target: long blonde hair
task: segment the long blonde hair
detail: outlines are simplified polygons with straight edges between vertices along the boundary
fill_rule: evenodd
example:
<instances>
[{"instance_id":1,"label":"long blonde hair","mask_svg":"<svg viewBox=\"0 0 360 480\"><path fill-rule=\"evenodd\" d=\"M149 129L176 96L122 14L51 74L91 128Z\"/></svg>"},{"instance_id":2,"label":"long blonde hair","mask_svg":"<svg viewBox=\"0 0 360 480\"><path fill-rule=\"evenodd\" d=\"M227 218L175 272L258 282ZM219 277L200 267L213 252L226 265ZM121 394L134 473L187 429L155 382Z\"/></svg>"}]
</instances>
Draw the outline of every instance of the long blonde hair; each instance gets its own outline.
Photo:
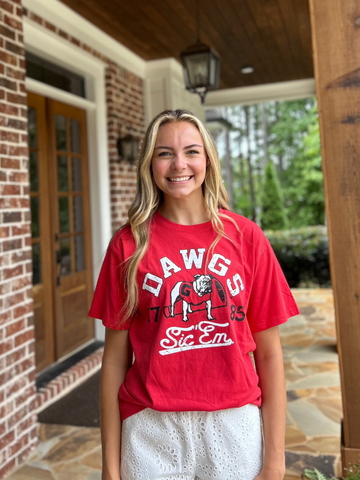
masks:
<instances>
[{"instance_id":1,"label":"long blonde hair","mask_svg":"<svg viewBox=\"0 0 360 480\"><path fill-rule=\"evenodd\" d=\"M208 131L201 121L190 112L186 110L165 110L154 118L148 126L141 149L137 170L137 189L134 201L130 207L128 214L129 220L123 227L130 226L136 245L135 252L125 263L125 283L127 290L127 298L121 314L123 321L135 314L138 304L138 288L136 280L138 267L148 248L150 240L149 228L153 215L163 201L163 193L156 185L152 175L151 162L159 129L165 124L175 122L189 122L198 129L202 138L208 159L208 164L203 185L203 192L206 204L210 212L211 222L218 236L210 247L212 251L224 234L224 226L220 217L224 217L232 221L232 219L226 215L219 213L219 208L228 209L228 197L221 178L221 169L216 144Z\"/></svg>"}]
</instances>

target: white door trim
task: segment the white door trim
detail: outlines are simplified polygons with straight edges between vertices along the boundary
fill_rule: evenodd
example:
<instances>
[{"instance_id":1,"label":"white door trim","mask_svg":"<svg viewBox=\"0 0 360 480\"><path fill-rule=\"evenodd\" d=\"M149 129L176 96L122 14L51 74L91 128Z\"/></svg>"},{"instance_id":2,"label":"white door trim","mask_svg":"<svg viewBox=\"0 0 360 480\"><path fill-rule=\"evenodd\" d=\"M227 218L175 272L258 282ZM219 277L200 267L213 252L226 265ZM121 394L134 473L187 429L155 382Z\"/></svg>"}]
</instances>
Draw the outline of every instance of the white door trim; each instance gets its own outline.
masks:
<instances>
[{"instance_id":1,"label":"white door trim","mask_svg":"<svg viewBox=\"0 0 360 480\"><path fill-rule=\"evenodd\" d=\"M26 8L40 17L64 31L72 35L73 37L106 56L111 60L125 68L141 78L145 77L145 61L139 56L84 18L59 0L22 0L22 5Z\"/></svg>"},{"instance_id":2,"label":"white door trim","mask_svg":"<svg viewBox=\"0 0 360 480\"><path fill-rule=\"evenodd\" d=\"M25 83L27 90L84 109L87 115L90 201L93 277L94 285L98 277L104 254L112 234L111 225L110 183L105 86L105 64L86 52L77 48L43 28L24 18L24 28L25 48L33 53L82 75L85 79L86 100L29 78L27 78ZM100 321L95 321L95 339L104 339L104 328Z\"/></svg>"}]
</instances>

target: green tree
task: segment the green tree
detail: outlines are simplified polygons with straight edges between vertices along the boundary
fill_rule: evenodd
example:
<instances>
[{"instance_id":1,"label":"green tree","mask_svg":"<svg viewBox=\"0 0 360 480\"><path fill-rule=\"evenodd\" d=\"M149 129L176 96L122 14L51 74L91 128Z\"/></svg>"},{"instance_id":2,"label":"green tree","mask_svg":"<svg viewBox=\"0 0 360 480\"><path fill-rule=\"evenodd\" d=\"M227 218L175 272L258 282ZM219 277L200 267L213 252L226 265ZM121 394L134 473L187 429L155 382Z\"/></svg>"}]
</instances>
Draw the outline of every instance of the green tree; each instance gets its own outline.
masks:
<instances>
[{"instance_id":1,"label":"green tree","mask_svg":"<svg viewBox=\"0 0 360 480\"><path fill-rule=\"evenodd\" d=\"M264 179L261 197L261 206L262 208L260 217L261 223L261 227L264 229L279 230L285 229L287 225L287 222L284 203L281 190L276 171L273 166L272 162L269 160L265 168L265 177Z\"/></svg>"}]
</instances>

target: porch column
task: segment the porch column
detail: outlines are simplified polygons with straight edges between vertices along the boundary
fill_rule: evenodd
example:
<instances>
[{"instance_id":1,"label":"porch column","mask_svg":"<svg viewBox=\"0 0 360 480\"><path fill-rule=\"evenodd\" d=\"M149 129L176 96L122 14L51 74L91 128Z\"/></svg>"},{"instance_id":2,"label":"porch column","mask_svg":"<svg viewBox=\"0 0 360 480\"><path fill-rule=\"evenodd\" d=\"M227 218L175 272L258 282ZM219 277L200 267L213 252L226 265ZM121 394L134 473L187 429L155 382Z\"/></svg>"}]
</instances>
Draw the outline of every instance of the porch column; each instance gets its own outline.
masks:
<instances>
[{"instance_id":1,"label":"porch column","mask_svg":"<svg viewBox=\"0 0 360 480\"><path fill-rule=\"evenodd\" d=\"M343 425L342 463L345 468L349 462L358 462L360 454L360 414L359 403L360 381L360 3L356 0L310 0L311 17L316 85L318 102L327 216L328 222L331 267L337 330L344 418Z\"/></svg>"}]
</instances>

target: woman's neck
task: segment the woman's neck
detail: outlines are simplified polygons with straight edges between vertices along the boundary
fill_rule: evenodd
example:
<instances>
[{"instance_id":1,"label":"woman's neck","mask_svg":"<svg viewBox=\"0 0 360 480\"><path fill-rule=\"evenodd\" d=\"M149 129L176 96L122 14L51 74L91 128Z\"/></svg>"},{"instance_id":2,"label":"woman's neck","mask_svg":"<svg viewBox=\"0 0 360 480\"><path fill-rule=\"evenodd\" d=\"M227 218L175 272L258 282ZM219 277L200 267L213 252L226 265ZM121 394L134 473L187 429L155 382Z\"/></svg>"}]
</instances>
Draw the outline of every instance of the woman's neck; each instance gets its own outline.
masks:
<instances>
[{"instance_id":1,"label":"woman's neck","mask_svg":"<svg viewBox=\"0 0 360 480\"><path fill-rule=\"evenodd\" d=\"M175 201L167 202L165 198L164 201L160 206L158 210L160 214L169 220L175 223L183 225L194 225L203 223L207 222L211 220L210 210L208 209L204 199L200 204L199 202L195 205L191 202L184 202L184 199L180 202L173 202Z\"/></svg>"}]
</instances>

